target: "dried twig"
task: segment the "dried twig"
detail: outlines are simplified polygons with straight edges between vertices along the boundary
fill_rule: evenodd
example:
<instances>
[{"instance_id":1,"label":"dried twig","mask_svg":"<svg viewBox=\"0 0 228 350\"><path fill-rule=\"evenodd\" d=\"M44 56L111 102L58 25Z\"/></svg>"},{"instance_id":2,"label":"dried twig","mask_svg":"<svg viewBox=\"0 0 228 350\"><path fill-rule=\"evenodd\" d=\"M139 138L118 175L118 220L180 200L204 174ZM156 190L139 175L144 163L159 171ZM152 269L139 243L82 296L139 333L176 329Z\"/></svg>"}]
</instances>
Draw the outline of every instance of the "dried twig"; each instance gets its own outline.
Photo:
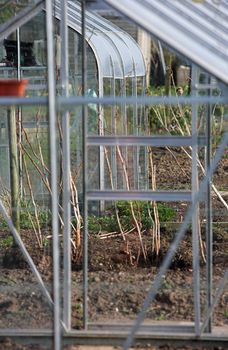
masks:
<instances>
[{"instance_id":1,"label":"dried twig","mask_svg":"<svg viewBox=\"0 0 228 350\"><path fill-rule=\"evenodd\" d=\"M143 255L145 260L147 260L146 252L144 246L142 239L140 226L135 215L134 209L132 201L129 202L132 216L134 222L138 233L140 243ZM130 186L129 183L127 170L126 163L123 157L119 146L117 146L117 152L121 162L123 169L124 173L124 177L126 182L127 189L130 190Z\"/></svg>"},{"instance_id":2,"label":"dried twig","mask_svg":"<svg viewBox=\"0 0 228 350\"><path fill-rule=\"evenodd\" d=\"M154 251L155 250L157 255L158 255L160 248L160 226L158 209L156 201L151 201L151 205L153 209L154 217L154 224L152 230L153 239L152 240L152 251ZM149 158L149 162L151 171L151 184L152 190L156 190L156 168L154 164L153 165L152 149L150 146L148 149Z\"/></svg>"},{"instance_id":3,"label":"dried twig","mask_svg":"<svg viewBox=\"0 0 228 350\"><path fill-rule=\"evenodd\" d=\"M107 147L104 147L104 151L105 157L107 164L110 180L112 190L114 190L114 186L112 172L110 161L109 162ZM118 209L115 201L115 212L117 220L118 225L120 230L120 232L124 241L126 240L125 237L124 233L120 219Z\"/></svg>"},{"instance_id":4,"label":"dried twig","mask_svg":"<svg viewBox=\"0 0 228 350\"><path fill-rule=\"evenodd\" d=\"M24 156L23 158L23 163L25 171L27 182L29 190L30 196L34 209L34 213L35 217L36 225L34 223L31 215L29 211L28 212L29 217L33 227L37 240L37 241L41 249L43 245L43 240L41 231L39 219L38 212L33 193L32 187L28 170L26 162Z\"/></svg>"}]
</instances>

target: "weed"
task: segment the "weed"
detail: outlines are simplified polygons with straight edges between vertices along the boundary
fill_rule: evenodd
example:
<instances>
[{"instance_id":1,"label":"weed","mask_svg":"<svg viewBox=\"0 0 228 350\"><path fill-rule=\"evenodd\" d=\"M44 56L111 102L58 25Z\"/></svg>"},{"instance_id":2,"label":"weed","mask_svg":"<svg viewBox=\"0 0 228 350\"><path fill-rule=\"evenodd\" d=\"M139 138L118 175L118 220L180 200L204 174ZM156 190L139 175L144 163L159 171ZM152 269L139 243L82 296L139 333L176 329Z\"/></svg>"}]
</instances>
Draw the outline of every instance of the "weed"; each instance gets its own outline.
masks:
<instances>
[{"instance_id":1,"label":"weed","mask_svg":"<svg viewBox=\"0 0 228 350\"><path fill-rule=\"evenodd\" d=\"M225 308L224 313L225 318L228 318L228 309L226 309Z\"/></svg>"},{"instance_id":2,"label":"weed","mask_svg":"<svg viewBox=\"0 0 228 350\"><path fill-rule=\"evenodd\" d=\"M160 288L163 290L163 289L167 289L170 290L174 288L174 286L172 282L171 281L163 280Z\"/></svg>"},{"instance_id":3,"label":"weed","mask_svg":"<svg viewBox=\"0 0 228 350\"><path fill-rule=\"evenodd\" d=\"M167 317L165 313L163 312L161 312L161 314L156 316L155 319L157 321L163 321L167 319Z\"/></svg>"},{"instance_id":4,"label":"weed","mask_svg":"<svg viewBox=\"0 0 228 350\"><path fill-rule=\"evenodd\" d=\"M13 237L10 235L0 240L0 247L3 248L9 248L13 246L14 242Z\"/></svg>"},{"instance_id":5,"label":"weed","mask_svg":"<svg viewBox=\"0 0 228 350\"><path fill-rule=\"evenodd\" d=\"M31 201L26 199L22 199L20 203L20 227L23 229L32 229L33 227L32 222L35 222L35 210L33 206ZM50 216L50 212L46 209L42 208L37 205L37 211L40 227L46 227L50 225L51 220ZM4 218L0 214L0 229L4 231L8 229L8 226Z\"/></svg>"},{"instance_id":6,"label":"weed","mask_svg":"<svg viewBox=\"0 0 228 350\"><path fill-rule=\"evenodd\" d=\"M110 208L109 211L102 216L97 216L93 215L89 216L88 223L88 228L90 233L97 233L103 231L108 232L119 231L119 228L116 216L114 212L114 208ZM134 211L136 215L137 220L143 230L147 230L154 226L154 217L153 212L151 206L149 202L133 201L133 205ZM130 203L126 201L117 201L117 208L122 227L126 230L131 230L134 226L134 222L131 210ZM167 205L162 203L158 203L158 211L159 217L162 222L168 222L174 219L176 214L175 210Z\"/></svg>"},{"instance_id":7,"label":"weed","mask_svg":"<svg viewBox=\"0 0 228 350\"><path fill-rule=\"evenodd\" d=\"M172 208L167 205L168 204L158 203L158 204L158 210L160 222L167 222L171 221L175 218L176 214L176 211Z\"/></svg>"},{"instance_id":8,"label":"weed","mask_svg":"<svg viewBox=\"0 0 228 350\"><path fill-rule=\"evenodd\" d=\"M5 218L4 220L1 214L0 219L0 229L4 231L6 231L8 228L8 226L5 220Z\"/></svg>"},{"instance_id":9,"label":"weed","mask_svg":"<svg viewBox=\"0 0 228 350\"><path fill-rule=\"evenodd\" d=\"M33 228L32 221L35 222L35 211L31 201L25 199L21 202L20 221L20 225L22 229L29 229ZM40 227L48 226L50 223L50 215L48 211L38 206L37 205L38 217Z\"/></svg>"},{"instance_id":10,"label":"weed","mask_svg":"<svg viewBox=\"0 0 228 350\"><path fill-rule=\"evenodd\" d=\"M89 217L88 222L88 228L89 232L96 233L100 232L101 231L108 231L106 232L118 231L118 224L115 215L110 215L98 217L94 215L93 215Z\"/></svg>"},{"instance_id":11,"label":"weed","mask_svg":"<svg viewBox=\"0 0 228 350\"><path fill-rule=\"evenodd\" d=\"M82 303L80 302L78 302L73 306L74 310L81 311L82 311Z\"/></svg>"}]
</instances>

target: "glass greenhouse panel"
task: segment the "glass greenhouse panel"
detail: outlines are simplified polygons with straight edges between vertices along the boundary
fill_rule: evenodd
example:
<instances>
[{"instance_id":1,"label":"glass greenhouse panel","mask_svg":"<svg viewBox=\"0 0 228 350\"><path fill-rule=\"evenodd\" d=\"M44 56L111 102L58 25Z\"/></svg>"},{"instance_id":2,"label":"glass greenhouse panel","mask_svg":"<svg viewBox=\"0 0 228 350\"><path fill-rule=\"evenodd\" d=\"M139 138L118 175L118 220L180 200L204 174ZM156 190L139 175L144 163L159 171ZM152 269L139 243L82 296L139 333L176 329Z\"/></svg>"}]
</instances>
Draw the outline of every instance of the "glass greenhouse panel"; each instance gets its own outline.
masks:
<instances>
[{"instance_id":1,"label":"glass greenhouse panel","mask_svg":"<svg viewBox=\"0 0 228 350\"><path fill-rule=\"evenodd\" d=\"M8 21L18 14L21 11L38 2L36 1L38 0L1 0L0 3L0 26L1 26Z\"/></svg>"},{"instance_id":2,"label":"glass greenhouse panel","mask_svg":"<svg viewBox=\"0 0 228 350\"><path fill-rule=\"evenodd\" d=\"M69 70L70 92L71 95L82 95L82 42L81 35L74 30L69 27ZM86 48L87 58L87 79L86 86L87 84L88 95L93 93L95 98L98 93L98 76L97 65L94 53L88 44ZM92 91L91 93L90 88Z\"/></svg>"},{"instance_id":3,"label":"glass greenhouse panel","mask_svg":"<svg viewBox=\"0 0 228 350\"><path fill-rule=\"evenodd\" d=\"M86 85L86 95L90 97L105 96L132 96L143 95L145 90L144 84L145 66L140 49L130 36L99 16L86 12L86 35L88 42L86 49L87 60ZM21 77L30 80L26 92L27 96L35 96L46 95L47 89L47 62L45 26L45 12L42 12L20 28L19 37L15 34L10 36L2 47L2 59L8 58L9 67L4 67L0 74L9 77ZM88 157L89 183L89 188L116 188L120 189L130 187L136 189L139 185L138 175L139 167L145 173L145 164L139 164L143 158L138 154L141 152L139 147L113 146L90 148ZM143 111L141 106L127 105L123 103L116 105L98 105L91 103L87 107L88 119L88 135L138 135L145 124ZM82 92L82 48L80 3L69 2L68 20L69 74L69 94L81 96ZM82 110L80 106L71 115L70 137L71 141L71 153L73 178L76 182L80 197L82 192L82 176L81 172L82 152ZM61 79L60 70L61 64L60 15L61 11L60 2L56 1L55 6L55 65L57 89L57 94L61 93ZM22 119L25 130L28 130L28 139L33 138L31 133L34 113L31 113L31 121L28 112L29 108L22 108ZM39 127L36 131L36 138L40 138L43 131L47 132L47 124L46 119L42 117L41 108L39 112ZM126 178L125 167L130 171L129 179ZM17 56L18 49L17 44L19 42L20 61ZM35 183L31 185L35 189L40 187ZM7 57L3 57L5 49ZM61 178L61 168L59 174Z\"/></svg>"}]
</instances>

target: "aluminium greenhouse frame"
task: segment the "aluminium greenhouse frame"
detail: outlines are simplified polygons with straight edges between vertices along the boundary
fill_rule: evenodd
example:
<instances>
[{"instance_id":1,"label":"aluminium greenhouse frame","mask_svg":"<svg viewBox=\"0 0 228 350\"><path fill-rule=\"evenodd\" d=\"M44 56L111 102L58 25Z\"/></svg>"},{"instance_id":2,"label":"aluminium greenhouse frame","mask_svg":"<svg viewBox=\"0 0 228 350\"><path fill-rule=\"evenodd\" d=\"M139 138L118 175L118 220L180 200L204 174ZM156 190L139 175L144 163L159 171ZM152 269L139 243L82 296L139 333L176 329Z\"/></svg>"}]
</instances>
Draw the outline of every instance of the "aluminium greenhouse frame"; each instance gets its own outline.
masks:
<instances>
[{"instance_id":1,"label":"aluminium greenhouse frame","mask_svg":"<svg viewBox=\"0 0 228 350\"><path fill-rule=\"evenodd\" d=\"M137 90L137 80L141 79L142 88L140 93L144 94L145 90L145 63L141 51L135 41L127 34L107 21L100 17L87 11L86 16L86 37L88 45L91 49L96 59L97 70L94 74L97 78L91 78L93 86L98 79L98 87L94 91L94 95L101 97L104 95L104 89L105 81L109 80L111 92L110 93L113 97L117 92L125 97L127 94L126 87L128 82L130 81L132 97L140 94ZM77 2L68 1L68 5L67 24L68 28L77 33L81 33L81 9ZM105 111L101 105L95 106L97 115L99 132L100 134L115 133L115 106L111 106L111 126L112 130L106 130L105 126L106 122ZM8 77L7 70L11 71L19 77L24 78L24 72L26 72L26 77L31 78L34 71L39 70L44 76L46 68L45 66L23 67L18 59L18 65L17 69L10 67L1 67L1 71ZM99 170L98 179L100 188L105 188L105 175L104 149L100 145L99 158ZM121 104L122 134L129 134L127 126L127 107ZM139 188L139 178L137 170L139 162L139 157L137 147L133 159L134 164L133 166L134 180ZM111 158L112 168L115 186L117 187L117 164L115 150L114 148L111 153ZM40 13L42 9L42 3L39 2L39 7L36 3L33 10L30 9L30 17L27 9L26 13L29 19ZM61 9L61 1L55 1L53 8L53 14L56 19L60 19ZM137 106L134 104L134 121L136 133L140 130L137 119ZM20 29L17 33L18 52L21 53L20 40ZM41 89L43 85L37 86L29 83L28 89ZM75 75L72 79L78 79L78 82L73 82L77 89L80 85L80 79ZM80 166L81 160L79 154L76 165ZM116 91L117 80L120 84L119 91ZM86 94L91 90L91 84L88 85ZM78 137L78 147L81 142L80 137ZM143 167L146 173L147 164ZM45 82L42 88L46 88ZM141 126L144 121L141 120ZM72 83L68 78L70 84Z\"/></svg>"},{"instance_id":2,"label":"aluminium greenhouse frame","mask_svg":"<svg viewBox=\"0 0 228 350\"><path fill-rule=\"evenodd\" d=\"M190 221L193 220L193 234L197 237L197 229L194 225L194 221L197 216L197 203L204 198L206 191L207 195L206 203L210 209L210 179L228 144L228 133L226 132L213 161L210 160L210 124L208 120L206 137L198 137L196 121L197 111L197 105L201 103L228 103L227 97L201 97L196 95L189 98L179 97L179 104L192 104L193 108L192 121L192 137L175 137L165 136L161 137L125 136L114 137L102 136L88 136L86 123L87 113L87 107L88 103L106 104L127 103L145 103L153 105L160 103L167 104L176 104L176 98L171 98L142 97L137 99L133 97L107 98L103 97L95 98L86 97L86 58L85 1L82 0L82 18L83 54L83 97L68 97L67 56L68 52L67 41L67 0L61 1L61 10L62 64L62 78L63 94L58 99L55 95L55 80L53 62L53 12L52 1L46 0L46 19L48 46L48 98L0 98L0 105L18 105L49 104L50 131L51 138L52 208L53 252L53 300L48 292L32 260L6 212L1 201L0 208L6 219L14 237L38 281L54 312L54 325L53 330L27 330L4 329L0 330L0 337L8 336L18 341L25 342L50 342L54 337L54 349L60 350L62 342L66 344L120 344L127 338L123 348L128 350L134 339L145 344L171 342L179 344L185 342L208 345L217 344L227 346L228 336L219 334L210 328L210 317L227 281L228 275L226 271L213 300L211 293L211 255L212 243L210 239L211 227L211 220L208 216L208 234L207 249L209 258L207 264L208 278L207 282L208 294L208 302L206 316L202 325L200 322L199 283L198 239L194 240L193 248L195 317L194 328L163 326L155 327L141 326L147 308L154 298L162 279L168 268L177 247L183 237ZM108 198L114 200L124 199L161 200L171 201L184 200L191 202L192 204L170 249L163 262L141 310L133 326L119 326L118 329L109 327L99 330L94 330L88 326L88 307L87 303L88 283L88 252L87 217L88 201L94 199L104 200ZM193 149L192 174L192 192L152 191L88 191L87 184L87 145L106 145L146 145L159 146L168 145L172 146L191 145ZM70 329L70 302L67 290L70 286L70 240L69 219L70 215L69 196L69 115L68 111L76 105L83 105L84 175L83 187L84 191L84 259L84 330L78 331ZM65 233L64 259L65 273L64 282L65 289L64 298L63 317L61 321L60 288L60 268L59 245L58 211L56 129L56 108L63 111L64 139L63 151L65 164L64 191L64 210ZM206 176L198 189L197 182L197 147L200 143L208 148L208 164ZM194 65L192 88L198 84L198 69ZM204 332L206 327L208 332Z\"/></svg>"},{"instance_id":3,"label":"aluminium greenhouse frame","mask_svg":"<svg viewBox=\"0 0 228 350\"><path fill-rule=\"evenodd\" d=\"M85 35L87 43L92 49L96 58L98 70L98 96L101 98L104 94L104 80L109 78L111 81L111 89L110 96L116 96L115 88L117 80L121 81L123 85L121 96L127 97L126 86L126 80L130 79L132 83L132 96L137 96L137 79L142 78L142 94L145 93L146 70L144 60L140 49L136 43L129 35L102 18L94 14L87 11L86 14ZM68 14L67 21L68 27L79 33L82 33L81 22L80 7L76 2L68 1ZM105 189L104 152L104 147L99 145L100 149L99 166L100 170L99 183L101 189ZM106 135L105 122L105 112L100 104L98 106L99 130L99 135ZM111 153L112 172L113 180L116 189L117 187L117 158L114 147ZM137 189L139 186L139 178L137 170L139 162L139 150L136 148L133 159L134 165L133 167L134 179ZM127 124L127 116L126 105L121 104L122 130L122 135L128 135ZM111 106L111 122L112 128L111 133L115 134L115 106ZM60 1L55 1L55 17L60 19L61 15ZM135 104L133 114L136 132L138 132L137 111L137 107ZM147 169L147 163L143 166ZM87 95L88 86L85 93Z\"/></svg>"}]
</instances>

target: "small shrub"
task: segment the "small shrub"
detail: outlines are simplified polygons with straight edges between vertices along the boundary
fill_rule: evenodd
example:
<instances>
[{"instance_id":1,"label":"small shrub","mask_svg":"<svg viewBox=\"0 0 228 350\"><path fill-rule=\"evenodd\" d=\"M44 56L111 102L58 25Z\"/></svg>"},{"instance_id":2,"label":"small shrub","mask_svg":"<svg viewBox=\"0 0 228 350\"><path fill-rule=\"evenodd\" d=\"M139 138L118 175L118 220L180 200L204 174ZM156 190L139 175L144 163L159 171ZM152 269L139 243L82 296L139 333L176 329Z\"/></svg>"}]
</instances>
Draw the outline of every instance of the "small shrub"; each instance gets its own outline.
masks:
<instances>
[{"instance_id":1,"label":"small shrub","mask_svg":"<svg viewBox=\"0 0 228 350\"><path fill-rule=\"evenodd\" d=\"M159 218L160 222L169 222L175 219L176 215L176 211L172 208L167 205L168 204L161 203L157 203L158 208Z\"/></svg>"},{"instance_id":2,"label":"small shrub","mask_svg":"<svg viewBox=\"0 0 228 350\"><path fill-rule=\"evenodd\" d=\"M117 220L116 215L113 208L107 213L102 216L97 216L93 215L89 217L88 222L88 229L90 233L107 232L118 232L119 228ZM141 201L132 201L133 208L136 218L140 225L143 230L147 230L154 226L154 217L152 208L150 203ZM135 226L134 221L132 215L130 204L128 201L118 201L116 205L121 224L124 230L130 230ZM167 205L162 203L158 203L158 209L159 217L160 221L164 222L168 222L174 219L176 215L175 210Z\"/></svg>"},{"instance_id":3,"label":"small shrub","mask_svg":"<svg viewBox=\"0 0 228 350\"><path fill-rule=\"evenodd\" d=\"M14 243L13 236L10 235L0 240L0 247L6 249L4 248L9 248L13 246Z\"/></svg>"},{"instance_id":4,"label":"small shrub","mask_svg":"<svg viewBox=\"0 0 228 350\"><path fill-rule=\"evenodd\" d=\"M117 221L115 215L106 215L99 217L93 215L88 218L88 228L89 232L93 233L97 233L101 231L105 231L110 232L117 231L119 230Z\"/></svg>"},{"instance_id":5,"label":"small shrub","mask_svg":"<svg viewBox=\"0 0 228 350\"><path fill-rule=\"evenodd\" d=\"M31 202L32 201L26 200L21 201L20 220L20 225L22 229L29 229L33 228L32 224L32 220L34 224L36 222L35 217L35 210ZM40 227L46 227L46 226L50 225L50 213L37 205L37 213Z\"/></svg>"}]
</instances>

